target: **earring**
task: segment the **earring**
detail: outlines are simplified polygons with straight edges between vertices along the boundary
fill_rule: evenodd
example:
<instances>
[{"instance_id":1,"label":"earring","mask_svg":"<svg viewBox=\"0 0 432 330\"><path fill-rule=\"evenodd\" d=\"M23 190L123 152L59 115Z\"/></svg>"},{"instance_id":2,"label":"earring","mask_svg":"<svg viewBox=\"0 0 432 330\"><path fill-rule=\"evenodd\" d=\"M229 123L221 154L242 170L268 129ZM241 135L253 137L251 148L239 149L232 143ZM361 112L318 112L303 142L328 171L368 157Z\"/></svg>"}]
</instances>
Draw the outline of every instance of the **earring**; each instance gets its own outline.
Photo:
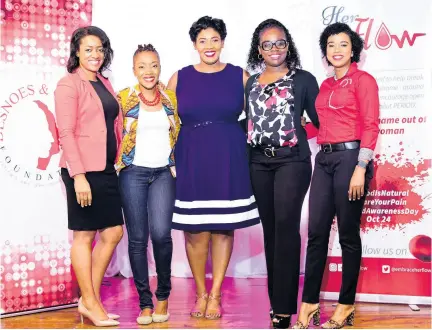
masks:
<instances>
[{"instance_id":1,"label":"earring","mask_svg":"<svg viewBox=\"0 0 432 330\"><path fill-rule=\"evenodd\" d=\"M264 57L260 54L258 54L258 59L262 60L263 58Z\"/></svg>"},{"instance_id":2,"label":"earring","mask_svg":"<svg viewBox=\"0 0 432 330\"><path fill-rule=\"evenodd\" d=\"M353 57L353 51L351 54L351 57Z\"/></svg>"}]
</instances>

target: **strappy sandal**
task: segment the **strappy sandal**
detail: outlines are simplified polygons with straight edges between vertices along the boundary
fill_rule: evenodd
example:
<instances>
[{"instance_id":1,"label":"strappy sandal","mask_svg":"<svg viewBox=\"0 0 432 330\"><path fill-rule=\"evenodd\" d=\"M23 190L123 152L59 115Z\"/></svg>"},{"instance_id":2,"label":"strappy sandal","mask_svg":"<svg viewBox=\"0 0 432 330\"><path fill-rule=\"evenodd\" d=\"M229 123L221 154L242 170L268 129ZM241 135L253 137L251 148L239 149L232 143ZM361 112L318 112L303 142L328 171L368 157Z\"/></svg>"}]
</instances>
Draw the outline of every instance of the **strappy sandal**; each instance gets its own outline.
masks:
<instances>
[{"instance_id":1,"label":"strappy sandal","mask_svg":"<svg viewBox=\"0 0 432 330\"><path fill-rule=\"evenodd\" d=\"M206 313L205 317L212 320L221 318L222 314L221 307L221 299L222 295L218 295L218 296L211 294L210 293L208 300L207 306ZM218 307L216 308L208 308L210 301L217 301L218 303Z\"/></svg>"},{"instance_id":2,"label":"strappy sandal","mask_svg":"<svg viewBox=\"0 0 432 330\"><path fill-rule=\"evenodd\" d=\"M190 313L191 316L197 318L201 318L203 317L206 310L209 297L207 292L205 292L201 294L196 294L195 306L194 307ZM200 307L197 307L200 300L203 300L204 302L205 303L200 303Z\"/></svg>"}]
</instances>

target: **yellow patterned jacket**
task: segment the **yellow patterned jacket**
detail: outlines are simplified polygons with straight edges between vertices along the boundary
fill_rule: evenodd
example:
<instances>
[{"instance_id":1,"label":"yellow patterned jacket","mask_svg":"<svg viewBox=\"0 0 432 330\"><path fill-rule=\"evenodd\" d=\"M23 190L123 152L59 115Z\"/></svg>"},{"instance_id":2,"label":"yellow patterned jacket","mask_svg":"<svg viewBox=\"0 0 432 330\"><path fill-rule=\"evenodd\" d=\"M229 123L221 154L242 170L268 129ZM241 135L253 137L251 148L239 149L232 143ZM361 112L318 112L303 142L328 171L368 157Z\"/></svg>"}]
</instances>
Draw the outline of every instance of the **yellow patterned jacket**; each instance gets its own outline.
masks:
<instances>
[{"instance_id":1,"label":"yellow patterned jacket","mask_svg":"<svg viewBox=\"0 0 432 330\"><path fill-rule=\"evenodd\" d=\"M121 144L116 163L116 168L118 172L125 167L131 165L133 161L135 153L137 127L138 125L138 118L140 106L139 96L139 86L138 84L133 87L126 88L122 90L117 94L117 98L121 107L123 114L123 135ZM174 177L176 177L174 156L175 144L176 143L180 127L180 122L177 111L177 100L174 92L165 88L165 87L162 83L158 83L158 87L161 94L161 98L163 106L170 124L169 137L170 138L171 152L169 156L168 162L171 172Z\"/></svg>"}]
</instances>

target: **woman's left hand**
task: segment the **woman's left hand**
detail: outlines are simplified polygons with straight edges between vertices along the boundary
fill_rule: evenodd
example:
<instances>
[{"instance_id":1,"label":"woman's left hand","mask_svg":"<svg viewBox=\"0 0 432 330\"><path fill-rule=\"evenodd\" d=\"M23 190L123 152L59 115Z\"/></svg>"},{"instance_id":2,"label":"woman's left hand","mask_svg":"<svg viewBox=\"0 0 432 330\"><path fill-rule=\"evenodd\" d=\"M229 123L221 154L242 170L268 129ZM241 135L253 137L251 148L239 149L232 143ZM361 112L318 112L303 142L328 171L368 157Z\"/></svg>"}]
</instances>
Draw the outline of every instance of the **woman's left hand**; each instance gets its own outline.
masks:
<instances>
[{"instance_id":1,"label":"woman's left hand","mask_svg":"<svg viewBox=\"0 0 432 330\"><path fill-rule=\"evenodd\" d=\"M365 176L366 170L367 169L361 168L363 167L356 166L356 167L353 174L351 179L348 193L348 197L350 201L359 200L363 197L364 193Z\"/></svg>"},{"instance_id":2,"label":"woman's left hand","mask_svg":"<svg viewBox=\"0 0 432 330\"><path fill-rule=\"evenodd\" d=\"M302 127L305 127L307 123L307 122L305 117L301 117L301 123Z\"/></svg>"}]
</instances>

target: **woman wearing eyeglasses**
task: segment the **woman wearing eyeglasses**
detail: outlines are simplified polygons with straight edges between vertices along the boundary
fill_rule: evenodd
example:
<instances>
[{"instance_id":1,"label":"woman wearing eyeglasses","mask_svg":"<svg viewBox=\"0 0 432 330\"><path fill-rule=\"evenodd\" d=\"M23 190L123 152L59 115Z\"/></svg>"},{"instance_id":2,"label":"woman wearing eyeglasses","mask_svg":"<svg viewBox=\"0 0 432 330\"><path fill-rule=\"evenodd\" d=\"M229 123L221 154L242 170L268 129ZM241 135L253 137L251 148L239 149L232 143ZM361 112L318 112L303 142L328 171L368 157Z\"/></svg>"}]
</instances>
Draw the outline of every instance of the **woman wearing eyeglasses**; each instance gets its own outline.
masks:
<instances>
[{"instance_id":1,"label":"woman wearing eyeglasses","mask_svg":"<svg viewBox=\"0 0 432 330\"><path fill-rule=\"evenodd\" d=\"M302 206L310 182L312 170L309 147L305 130L302 126L301 118L305 109L314 126L319 127L318 117L315 108L315 100L319 90L315 77L307 71L301 70L299 55L289 32L284 25L273 19L268 19L258 25L253 35L248 60L248 69L261 71L249 79L246 85L247 105L247 121L248 142L250 146L250 170L253 188L263 228L268 278L268 292L271 305L270 314L274 328L289 328L292 313L296 315L299 278L301 239L299 233Z\"/></svg>"}]
</instances>

